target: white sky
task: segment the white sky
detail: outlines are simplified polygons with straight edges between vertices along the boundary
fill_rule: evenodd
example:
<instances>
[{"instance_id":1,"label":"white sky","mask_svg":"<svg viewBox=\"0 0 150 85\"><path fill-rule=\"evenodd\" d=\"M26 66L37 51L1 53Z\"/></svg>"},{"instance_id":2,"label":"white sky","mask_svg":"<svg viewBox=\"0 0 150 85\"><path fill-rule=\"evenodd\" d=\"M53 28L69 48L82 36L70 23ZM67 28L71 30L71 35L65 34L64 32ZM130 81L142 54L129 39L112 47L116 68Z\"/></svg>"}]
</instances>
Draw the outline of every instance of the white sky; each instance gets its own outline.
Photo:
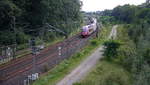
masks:
<instances>
[{"instance_id":1,"label":"white sky","mask_svg":"<svg viewBox=\"0 0 150 85\"><path fill-rule=\"evenodd\" d=\"M83 5L82 10L85 11L89 11L87 12L92 11L101 11L107 9L112 9L117 6L119 5L130 4L138 5L145 2L147 0L81 0L79 1L83 1Z\"/></svg>"}]
</instances>

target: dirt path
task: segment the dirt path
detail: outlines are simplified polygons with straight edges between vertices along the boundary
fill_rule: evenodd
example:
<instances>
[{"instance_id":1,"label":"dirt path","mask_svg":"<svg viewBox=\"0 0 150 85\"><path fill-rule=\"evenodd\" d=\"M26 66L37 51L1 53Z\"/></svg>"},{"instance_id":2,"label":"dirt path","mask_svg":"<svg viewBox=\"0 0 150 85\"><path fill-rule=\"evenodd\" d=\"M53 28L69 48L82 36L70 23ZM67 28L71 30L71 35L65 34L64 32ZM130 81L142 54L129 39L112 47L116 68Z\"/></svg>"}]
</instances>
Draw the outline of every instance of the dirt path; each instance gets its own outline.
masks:
<instances>
[{"instance_id":1,"label":"dirt path","mask_svg":"<svg viewBox=\"0 0 150 85\"><path fill-rule=\"evenodd\" d=\"M118 25L114 25L112 28L112 30L108 38L109 39L116 38L117 36L117 32L116 27L117 29Z\"/></svg>"},{"instance_id":2,"label":"dirt path","mask_svg":"<svg viewBox=\"0 0 150 85\"><path fill-rule=\"evenodd\" d=\"M72 85L74 83L79 81L84 78L87 73L89 72L92 67L96 65L96 64L99 60L100 58L101 60L103 52L100 50L103 50L103 46L100 46L94 53L89 56L76 68L69 74L65 77L59 82L55 85ZM119 26L116 25L114 27L113 25L112 32L111 30L109 37L108 35L108 39L115 38L117 34L117 30L115 29Z\"/></svg>"}]
</instances>

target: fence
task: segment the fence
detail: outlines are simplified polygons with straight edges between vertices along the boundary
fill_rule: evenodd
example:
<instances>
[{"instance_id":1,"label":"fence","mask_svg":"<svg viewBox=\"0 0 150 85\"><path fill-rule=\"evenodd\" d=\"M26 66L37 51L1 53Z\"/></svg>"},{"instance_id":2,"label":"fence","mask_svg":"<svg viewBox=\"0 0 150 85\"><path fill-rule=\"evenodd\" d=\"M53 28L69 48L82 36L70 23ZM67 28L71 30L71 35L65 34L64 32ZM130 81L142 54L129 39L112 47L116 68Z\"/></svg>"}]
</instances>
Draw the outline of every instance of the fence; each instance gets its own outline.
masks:
<instances>
[{"instance_id":1,"label":"fence","mask_svg":"<svg viewBox=\"0 0 150 85\"><path fill-rule=\"evenodd\" d=\"M8 61L9 61L15 57L16 49L16 45L8 45L10 46L6 46L0 47L0 64L4 63Z\"/></svg>"}]
</instances>

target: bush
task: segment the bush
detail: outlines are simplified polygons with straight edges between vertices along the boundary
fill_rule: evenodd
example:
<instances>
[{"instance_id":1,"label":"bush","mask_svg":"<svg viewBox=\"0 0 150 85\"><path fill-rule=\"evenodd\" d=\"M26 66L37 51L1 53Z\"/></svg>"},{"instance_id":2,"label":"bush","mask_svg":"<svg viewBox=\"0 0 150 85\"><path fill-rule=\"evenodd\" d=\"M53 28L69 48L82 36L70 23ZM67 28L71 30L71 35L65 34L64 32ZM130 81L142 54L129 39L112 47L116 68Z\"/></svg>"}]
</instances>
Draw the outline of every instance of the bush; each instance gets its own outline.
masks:
<instances>
[{"instance_id":1,"label":"bush","mask_svg":"<svg viewBox=\"0 0 150 85\"><path fill-rule=\"evenodd\" d=\"M15 43L15 37L13 33L8 31L2 31L4 32L0 32L0 45L10 45Z\"/></svg>"},{"instance_id":2,"label":"bush","mask_svg":"<svg viewBox=\"0 0 150 85\"><path fill-rule=\"evenodd\" d=\"M16 36L17 44L23 44L28 43L29 38L30 37L26 35L22 32L19 32Z\"/></svg>"},{"instance_id":3,"label":"bush","mask_svg":"<svg viewBox=\"0 0 150 85\"><path fill-rule=\"evenodd\" d=\"M75 83L72 85L83 85L80 83Z\"/></svg>"},{"instance_id":4,"label":"bush","mask_svg":"<svg viewBox=\"0 0 150 85\"><path fill-rule=\"evenodd\" d=\"M104 49L104 54L103 55L107 57L107 60L111 60L111 59L116 57L118 55L118 51L117 51L120 45L122 45L117 41L112 40L104 42L105 50Z\"/></svg>"},{"instance_id":5,"label":"bush","mask_svg":"<svg viewBox=\"0 0 150 85\"><path fill-rule=\"evenodd\" d=\"M96 40L92 40L91 43L92 46L96 46L100 43Z\"/></svg>"}]
</instances>

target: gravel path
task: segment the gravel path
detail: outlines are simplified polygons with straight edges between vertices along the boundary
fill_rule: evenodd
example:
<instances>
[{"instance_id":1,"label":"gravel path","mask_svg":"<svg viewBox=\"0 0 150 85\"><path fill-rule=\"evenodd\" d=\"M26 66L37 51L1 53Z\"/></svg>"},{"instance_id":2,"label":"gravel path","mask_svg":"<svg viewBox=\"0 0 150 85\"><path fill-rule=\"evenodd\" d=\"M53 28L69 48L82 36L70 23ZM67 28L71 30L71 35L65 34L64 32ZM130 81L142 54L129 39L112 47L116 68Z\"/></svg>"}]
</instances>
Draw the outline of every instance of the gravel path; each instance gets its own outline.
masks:
<instances>
[{"instance_id":1,"label":"gravel path","mask_svg":"<svg viewBox=\"0 0 150 85\"><path fill-rule=\"evenodd\" d=\"M117 29L118 25L114 25L112 28L112 30L108 38L109 39L113 39L117 37L117 32L116 27Z\"/></svg>"},{"instance_id":2,"label":"gravel path","mask_svg":"<svg viewBox=\"0 0 150 85\"><path fill-rule=\"evenodd\" d=\"M98 49L89 56L76 68L69 74L66 76L60 81L55 85L72 85L74 83L79 81L85 77L88 72L89 74L90 69L96 65L96 64L99 60L100 59L102 58L102 53L103 55L102 49L103 51L103 46L100 46ZM112 32L111 30L109 37L108 35L108 39L115 38L117 34L117 30L115 29L119 26L116 25L114 27L113 25Z\"/></svg>"}]
</instances>

